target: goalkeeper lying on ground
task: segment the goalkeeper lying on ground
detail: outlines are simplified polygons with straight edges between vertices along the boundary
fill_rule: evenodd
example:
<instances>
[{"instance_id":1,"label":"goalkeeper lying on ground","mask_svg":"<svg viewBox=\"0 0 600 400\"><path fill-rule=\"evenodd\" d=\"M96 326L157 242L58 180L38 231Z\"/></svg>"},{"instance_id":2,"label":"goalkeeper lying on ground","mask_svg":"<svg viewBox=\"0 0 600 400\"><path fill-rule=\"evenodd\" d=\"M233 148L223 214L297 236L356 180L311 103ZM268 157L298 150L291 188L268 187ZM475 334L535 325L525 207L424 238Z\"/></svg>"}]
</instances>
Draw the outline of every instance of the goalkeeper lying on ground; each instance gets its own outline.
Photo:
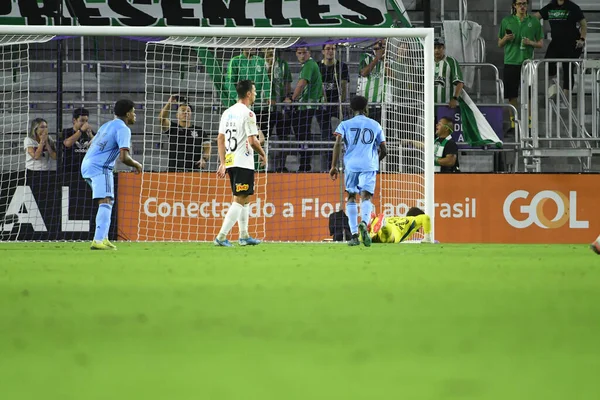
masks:
<instances>
[{"instance_id":1,"label":"goalkeeper lying on ground","mask_svg":"<svg viewBox=\"0 0 600 400\"><path fill-rule=\"evenodd\" d=\"M386 217L382 214L372 217L368 231L373 243L399 243L408 239L423 226L424 238L421 242L428 243L432 243L430 217L417 207L412 207L407 213L405 217Z\"/></svg>"}]
</instances>

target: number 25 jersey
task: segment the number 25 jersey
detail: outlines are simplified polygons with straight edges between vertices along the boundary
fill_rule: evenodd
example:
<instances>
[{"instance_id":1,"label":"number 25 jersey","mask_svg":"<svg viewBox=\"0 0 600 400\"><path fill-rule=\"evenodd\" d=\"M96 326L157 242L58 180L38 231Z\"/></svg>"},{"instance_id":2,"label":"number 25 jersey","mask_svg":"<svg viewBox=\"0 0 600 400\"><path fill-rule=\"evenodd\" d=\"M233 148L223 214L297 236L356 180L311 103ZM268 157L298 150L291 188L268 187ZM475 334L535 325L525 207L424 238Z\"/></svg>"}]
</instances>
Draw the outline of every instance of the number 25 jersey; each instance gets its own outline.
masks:
<instances>
[{"instance_id":1,"label":"number 25 jersey","mask_svg":"<svg viewBox=\"0 0 600 400\"><path fill-rule=\"evenodd\" d=\"M226 168L237 167L254 170L254 152L248 142L249 136L258 136L258 131L255 113L249 109L246 105L238 102L223 113L219 127L219 135L225 135L225 147L226 151L225 158L225 164Z\"/></svg>"}]
</instances>

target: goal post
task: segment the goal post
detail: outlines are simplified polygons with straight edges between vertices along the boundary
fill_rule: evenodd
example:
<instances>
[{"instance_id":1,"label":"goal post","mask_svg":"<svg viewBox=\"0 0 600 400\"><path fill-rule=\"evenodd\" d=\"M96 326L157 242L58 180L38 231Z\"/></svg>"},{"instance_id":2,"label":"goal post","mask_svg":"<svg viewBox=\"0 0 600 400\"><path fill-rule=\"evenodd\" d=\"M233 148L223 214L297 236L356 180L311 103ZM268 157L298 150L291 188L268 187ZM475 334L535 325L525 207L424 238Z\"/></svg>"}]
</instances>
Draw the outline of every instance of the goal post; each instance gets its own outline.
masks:
<instances>
[{"instance_id":1,"label":"goal post","mask_svg":"<svg viewBox=\"0 0 600 400\"><path fill-rule=\"evenodd\" d=\"M370 50L370 45L379 38L387 38L384 74L385 93L381 102L381 121L391 154L382 163L375 195L376 210L391 215L403 214L411 206L419 206L435 220L433 151L434 115L433 88L433 28L288 28L284 29L244 27L229 28L46 26L0 26L0 34L19 35L96 36L121 36L146 41L144 84L143 114L133 134L141 137L141 145L133 148L134 156L145 164L144 173L138 176L125 172L119 175L117 196L118 222L121 239L149 241L209 241L216 234L231 198L228 180L216 180L216 127L222 112L232 102L231 83L225 79L230 61L245 49L274 49L275 57L284 54L292 67L292 89L297 85L300 68L291 49L317 43L335 43L354 53ZM268 136L265 144L270 164L277 155L296 152L299 160L303 154L313 154L312 158L322 160L322 170L276 173L269 168L256 174L256 194L252 201L250 233L267 240L318 241L328 236L328 215L342 205L340 200L341 186L328 180L326 156L333 144L318 144L315 133L309 138ZM176 122L179 104L189 103L198 132L209 131L212 147L204 170L187 171L170 168L170 144L164 133L164 119ZM350 66L350 94L356 93L357 53L346 60ZM161 111L172 94L188 99L167 109L166 118L161 118ZM274 77L271 67L261 96L268 97ZM286 104L277 102L273 107L302 109L304 103ZM270 135L276 121L269 115L265 124ZM363 49L347 44L358 38L366 38L362 43ZM318 119L309 113L309 124L320 130ZM319 61L321 47L313 46L313 53ZM340 104L340 110L347 110L347 104Z\"/></svg>"}]
</instances>

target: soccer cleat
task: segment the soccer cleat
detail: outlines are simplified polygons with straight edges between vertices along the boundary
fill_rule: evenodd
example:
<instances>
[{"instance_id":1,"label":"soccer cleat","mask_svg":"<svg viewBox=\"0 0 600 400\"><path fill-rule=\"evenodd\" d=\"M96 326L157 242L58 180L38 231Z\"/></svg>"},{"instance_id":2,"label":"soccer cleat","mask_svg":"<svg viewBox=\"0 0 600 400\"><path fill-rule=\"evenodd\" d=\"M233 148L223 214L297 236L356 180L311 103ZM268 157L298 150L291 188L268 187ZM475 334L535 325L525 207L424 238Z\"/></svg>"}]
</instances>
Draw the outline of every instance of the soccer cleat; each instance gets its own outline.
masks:
<instances>
[{"instance_id":1,"label":"soccer cleat","mask_svg":"<svg viewBox=\"0 0 600 400\"><path fill-rule=\"evenodd\" d=\"M358 234L356 234L352 236L352 238L348 242L348 246L359 246L360 244L360 243L359 239Z\"/></svg>"},{"instance_id":2,"label":"soccer cleat","mask_svg":"<svg viewBox=\"0 0 600 400\"><path fill-rule=\"evenodd\" d=\"M98 241L92 241L92 243L90 249L93 250L115 250L102 242Z\"/></svg>"},{"instance_id":3,"label":"soccer cleat","mask_svg":"<svg viewBox=\"0 0 600 400\"><path fill-rule=\"evenodd\" d=\"M364 246L369 247L371 246L371 242L372 242L371 238L367 229L367 226L365 222L361 222L359 225L359 230L362 241L364 245Z\"/></svg>"},{"instance_id":4,"label":"soccer cleat","mask_svg":"<svg viewBox=\"0 0 600 400\"><path fill-rule=\"evenodd\" d=\"M107 239L107 238L103 240L102 243L103 244L108 247L112 249L113 250L117 250L117 247L113 244Z\"/></svg>"},{"instance_id":5,"label":"soccer cleat","mask_svg":"<svg viewBox=\"0 0 600 400\"><path fill-rule=\"evenodd\" d=\"M225 239L223 240L222 241L217 238L215 238L213 243L217 246L226 247L233 247L233 244L230 243L229 240Z\"/></svg>"},{"instance_id":6,"label":"soccer cleat","mask_svg":"<svg viewBox=\"0 0 600 400\"><path fill-rule=\"evenodd\" d=\"M260 244L261 242L260 240L250 237L246 238L240 238L238 242L240 246L245 246L249 245L252 246Z\"/></svg>"}]
</instances>

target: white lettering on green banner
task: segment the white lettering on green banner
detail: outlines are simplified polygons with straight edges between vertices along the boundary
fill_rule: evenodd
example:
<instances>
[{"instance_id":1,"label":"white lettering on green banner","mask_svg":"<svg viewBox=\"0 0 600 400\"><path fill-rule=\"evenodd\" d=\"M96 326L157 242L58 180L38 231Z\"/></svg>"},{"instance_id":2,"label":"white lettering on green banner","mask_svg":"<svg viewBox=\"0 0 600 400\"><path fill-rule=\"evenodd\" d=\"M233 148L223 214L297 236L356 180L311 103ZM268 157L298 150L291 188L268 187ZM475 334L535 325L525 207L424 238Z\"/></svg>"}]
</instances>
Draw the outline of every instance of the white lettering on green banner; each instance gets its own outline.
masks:
<instances>
[{"instance_id":1,"label":"white lettering on green banner","mask_svg":"<svg viewBox=\"0 0 600 400\"><path fill-rule=\"evenodd\" d=\"M112 26L247 26L266 27L282 26L303 27L312 26L327 27L389 27L393 25L393 20L386 7L386 0L132 0L70 0L63 1L61 25ZM1 0L0 5L0 24L25 25L54 25L58 14L58 2L54 0Z\"/></svg>"}]
</instances>

